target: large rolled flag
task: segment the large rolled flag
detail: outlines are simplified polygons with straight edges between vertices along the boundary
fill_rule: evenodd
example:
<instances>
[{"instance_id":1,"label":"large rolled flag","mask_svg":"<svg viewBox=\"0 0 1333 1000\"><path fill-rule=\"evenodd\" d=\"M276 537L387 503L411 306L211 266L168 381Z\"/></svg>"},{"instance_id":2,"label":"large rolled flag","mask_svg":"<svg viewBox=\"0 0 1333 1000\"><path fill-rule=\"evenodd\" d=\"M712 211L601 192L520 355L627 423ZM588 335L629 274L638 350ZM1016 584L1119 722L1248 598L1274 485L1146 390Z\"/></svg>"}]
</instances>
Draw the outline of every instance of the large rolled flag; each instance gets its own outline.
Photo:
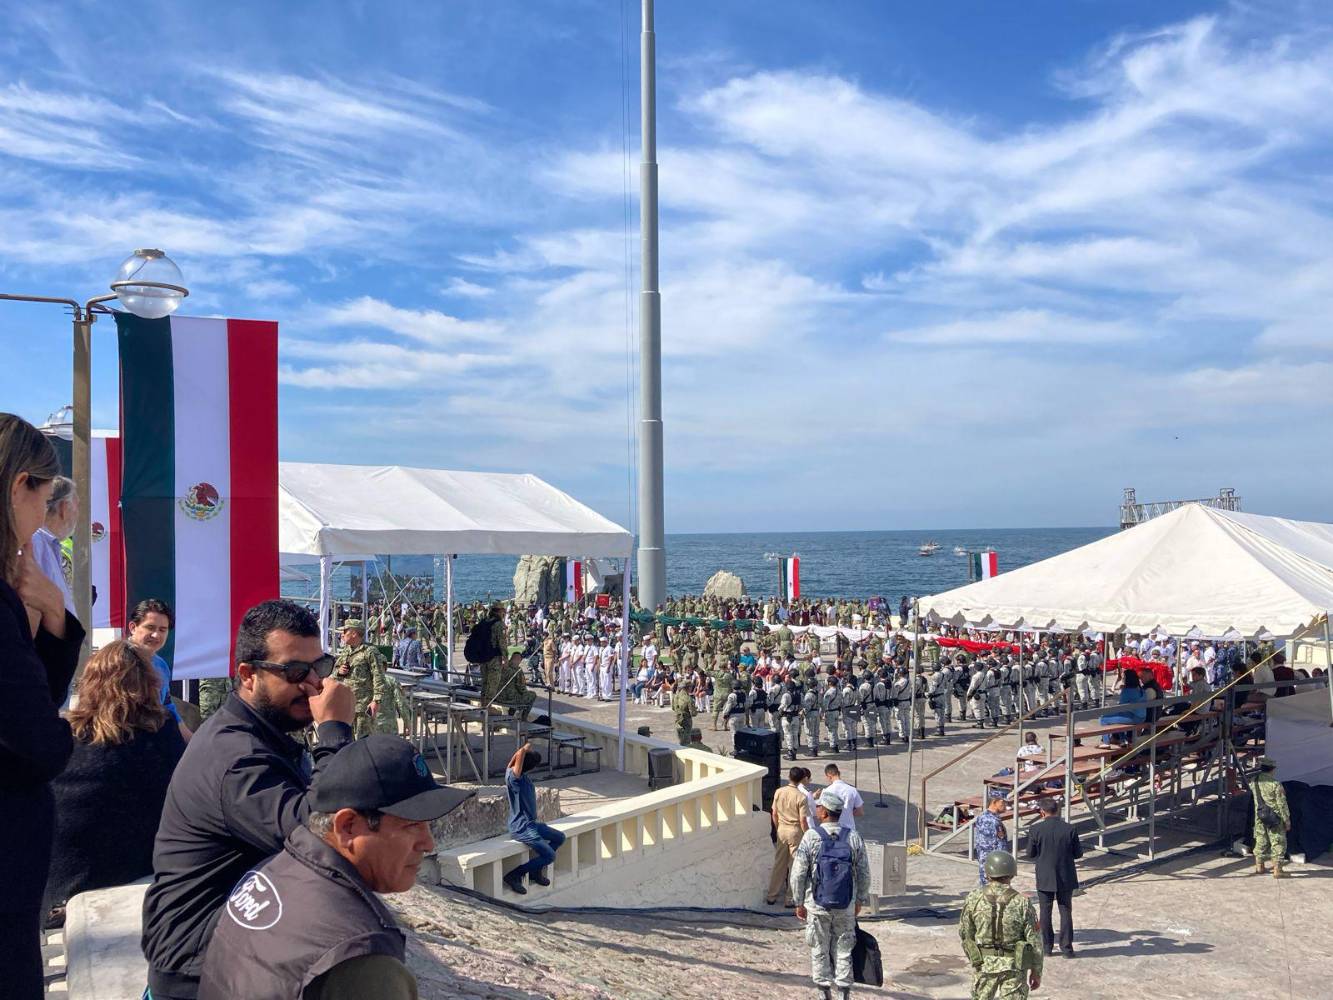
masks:
<instances>
[{"instance_id":1,"label":"large rolled flag","mask_svg":"<svg viewBox=\"0 0 1333 1000\"><path fill-rule=\"evenodd\" d=\"M91 538L91 580L97 596L93 609L93 627L125 629L126 609L124 586L124 554L120 504L121 476L121 441L116 432L95 430L92 438L90 502Z\"/></svg>"},{"instance_id":2,"label":"large rolled flag","mask_svg":"<svg viewBox=\"0 0 1333 1000\"><path fill-rule=\"evenodd\" d=\"M583 573L583 563L572 559L566 559L566 603L575 603L581 600L584 594Z\"/></svg>"},{"instance_id":3,"label":"large rolled flag","mask_svg":"<svg viewBox=\"0 0 1333 1000\"><path fill-rule=\"evenodd\" d=\"M176 679L228 676L235 634L242 614L250 605L279 595L277 391L277 324L268 322L180 317L152 320L117 313L121 384L123 463L121 501L125 556L125 598L128 605L152 596L166 601L175 609L176 627L164 652Z\"/></svg>"},{"instance_id":4,"label":"large rolled flag","mask_svg":"<svg viewBox=\"0 0 1333 1000\"><path fill-rule=\"evenodd\" d=\"M789 601L795 601L800 599L800 561L798 557L793 556L780 559L778 563L779 573L779 598Z\"/></svg>"},{"instance_id":5,"label":"large rolled flag","mask_svg":"<svg viewBox=\"0 0 1333 1000\"><path fill-rule=\"evenodd\" d=\"M976 580L986 580L998 575L998 566L997 553L993 550L968 553L971 564L971 579Z\"/></svg>"}]
</instances>

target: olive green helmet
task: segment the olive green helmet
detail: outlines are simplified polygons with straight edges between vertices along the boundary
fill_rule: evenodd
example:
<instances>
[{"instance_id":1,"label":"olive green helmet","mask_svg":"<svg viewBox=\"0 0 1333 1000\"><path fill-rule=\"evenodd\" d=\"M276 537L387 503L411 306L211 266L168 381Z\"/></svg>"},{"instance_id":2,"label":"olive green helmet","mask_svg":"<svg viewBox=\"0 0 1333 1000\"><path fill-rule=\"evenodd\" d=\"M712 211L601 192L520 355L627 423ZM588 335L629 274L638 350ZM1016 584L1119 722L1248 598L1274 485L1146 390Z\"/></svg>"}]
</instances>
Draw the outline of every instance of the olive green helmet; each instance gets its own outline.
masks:
<instances>
[{"instance_id":1,"label":"olive green helmet","mask_svg":"<svg viewBox=\"0 0 1333 1000\"><path fill-rule=\"evenodd\" d=\"M1013 855L1005 851L992 851L986 857L984 864L985 875L988 879L1005 878L1011 878L1017 875L1017 864Z\"/></svg>"}]
</instances>

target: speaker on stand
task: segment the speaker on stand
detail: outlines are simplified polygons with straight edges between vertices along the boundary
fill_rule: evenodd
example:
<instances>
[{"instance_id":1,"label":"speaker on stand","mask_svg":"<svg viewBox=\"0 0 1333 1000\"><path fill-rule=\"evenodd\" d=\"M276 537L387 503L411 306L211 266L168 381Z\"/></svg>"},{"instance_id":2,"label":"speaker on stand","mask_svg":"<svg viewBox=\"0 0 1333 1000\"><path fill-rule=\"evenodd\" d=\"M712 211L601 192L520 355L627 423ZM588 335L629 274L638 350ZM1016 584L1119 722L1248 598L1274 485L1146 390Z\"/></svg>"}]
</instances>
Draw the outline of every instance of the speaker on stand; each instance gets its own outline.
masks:
<instances>
[{"instance_id":1,"label":"speaker on stand","mask_svg":"<svg viewBox=\"0 0 1333 1000\"><path fill-rule=\"evenodd\" d=\"M767 771L762 784L762 810L770 811L774 795L782 783L781 744L779 733L766 728L742 728L734 734L734 758L766 767Z\"/></svg>"}]
</instances>

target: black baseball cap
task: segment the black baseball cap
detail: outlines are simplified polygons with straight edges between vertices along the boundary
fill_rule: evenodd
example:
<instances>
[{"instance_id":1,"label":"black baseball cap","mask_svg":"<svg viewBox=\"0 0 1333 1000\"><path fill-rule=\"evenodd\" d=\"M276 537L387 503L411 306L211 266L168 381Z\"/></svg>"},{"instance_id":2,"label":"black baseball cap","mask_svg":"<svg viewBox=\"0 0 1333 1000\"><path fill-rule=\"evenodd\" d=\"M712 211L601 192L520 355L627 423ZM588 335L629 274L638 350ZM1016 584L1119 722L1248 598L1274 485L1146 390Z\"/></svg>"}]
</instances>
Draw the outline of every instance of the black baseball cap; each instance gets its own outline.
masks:
<instances>
[{"instance_id":1,"label":"black baseball cap","mask_svg":"<svg viewBox=\"0 0 1333 1000\"><path fill-rule=\"evenodd\" d=\"M341 809L374 810L410 821L431 821L448 814L474 795L473 791L437 784L423 758L409 742L390 734L373 734L348 744L337 752L315 778L310 791L310 807L313 812L333 813Z\"/></svg>"}]
</instances>

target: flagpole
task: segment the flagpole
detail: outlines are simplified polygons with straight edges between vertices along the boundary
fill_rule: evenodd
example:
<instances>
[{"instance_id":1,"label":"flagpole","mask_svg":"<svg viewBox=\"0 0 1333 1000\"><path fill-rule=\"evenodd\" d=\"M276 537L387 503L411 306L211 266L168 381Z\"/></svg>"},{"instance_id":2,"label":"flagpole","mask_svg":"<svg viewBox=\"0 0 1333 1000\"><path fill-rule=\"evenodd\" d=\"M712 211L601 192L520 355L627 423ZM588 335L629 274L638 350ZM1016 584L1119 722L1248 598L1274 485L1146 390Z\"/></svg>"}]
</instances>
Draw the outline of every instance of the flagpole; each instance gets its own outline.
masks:
<instances>
[{"instance_id":1,"label":"flagpole","mask_svg":"<svg viewBox=\"0 0 1333 1000\"><path fill-rule=\"evenodd\" d=\"M642 0L641 67L641 130L642 154L640 170L642 282L640 316L639 548L638 553L641 607L652 612L666 597L666 569L664 535L664 491L663 426L661 396L661 302L658 265L658 168L656 157L655 25L653 0Z\"/></svg>"}]
</instances>

